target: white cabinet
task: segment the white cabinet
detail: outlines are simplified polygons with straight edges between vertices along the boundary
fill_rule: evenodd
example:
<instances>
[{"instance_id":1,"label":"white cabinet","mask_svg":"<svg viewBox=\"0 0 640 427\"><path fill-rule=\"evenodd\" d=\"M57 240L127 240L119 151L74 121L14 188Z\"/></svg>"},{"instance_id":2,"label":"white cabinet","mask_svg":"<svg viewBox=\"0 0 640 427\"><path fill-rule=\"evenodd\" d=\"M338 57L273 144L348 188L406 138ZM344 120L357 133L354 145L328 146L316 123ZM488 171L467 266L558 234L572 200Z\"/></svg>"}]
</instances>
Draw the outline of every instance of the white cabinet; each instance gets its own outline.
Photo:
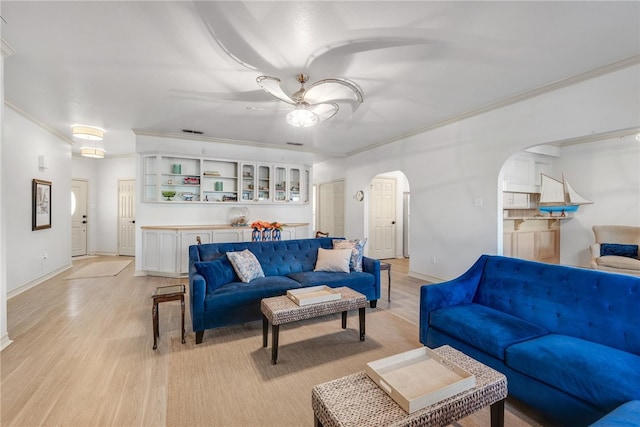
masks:
<instances>
[{"instance_id":1,"label":"white cabinet","mask_svg":"<svg viewBox=\"0 0 640 427\"><path fill-rule=\"evenodd\" d=\"M272 169L271 165L267 165L247 163L243 163L241 167L242 175L240 180L241 184L241 201L271 201L272 187Z\"/></svg>"},{"instance_id":2,"label":"white cabinet","mask_svg":"<svg viewBox=\"0 0 640 427\"><path fill-rule=\"evenodd\" d=\"M177 247L177 240L178 232L174 229L162 230L164 229L157 229L153 230L142 230L142 245L143 249L142 256L142 270L155 273L162 275L167 274L175 274L178 266Z\"/></svg>"},{"instance_id":3,"label":"white cabinet","mask_svg":"<svg viewBox=\"0 0 640 427\"><path fill-rule=\"evenodd\" d=\"M200 200L207 202L238 202L238 163L233 161L202 159L202 194Z\"/></svg>"},{"instance_id":4,"label":"white cabinet","mask_svg":"<svg viewBox=\"0 0 640 427\"><path fill-rule=\"evenodd\" d=\"M503 191L512 192L535 193L540 192L541 179L540 177L541 173L549 175L552 173L552 159L547 156L537 154L523 153L512 157L505 165Z\"/></svg>"},{"instance_id":5,"label":"white cabinet","mask_svg":"<svg viewBox=\"0 0 640 427\"><path fill-rule=\"evenodd\" d=\"M309 166L265 164L265 163L209 159L157 154L144 154L142 158L142 202L178 203L209 202L219 203L286 202L304 204L309 202L311 173Z\"/></svg>"},{"instance_id":6,"label":"white cabinet","mask_svg":"<svg viewBox=\"0 0 640 427\"><path fill-rule=\"evenodd\" d=\"M527 193L521 193L503 192L503 209L528 209L530 206L530 195Z\"/></svg>"},{"instance_id":7,"label":"white cabinet","mask_svg":"<svg viewBox=\"0 0 640 427\"><path fill-rule=\"evenodd\" d=\"M188 275L189 261L189 246L194 245L212 243L212 234L211 230L181 230L179 233L180 249L179 253L180 257L180 272Z\"/></svg>"},{"instance_id":8,"label":"white cabinet","mask_svg":"<svg viewBox=\"0 0 640 427\"><path fill-rule=\"evenodd\" d=\"M175 277L188 276L189 246L199 244L251 241L252 229L248 227L217 226L198 228L194 226L142 226L142 270L150 275ZM301 223L283 227L281 234L281 240L290 240L298 238L308 238L308 224Z\"/></svg>"},{"instance_id":9,"label":"white cabinet","mask_svg":"<svg viewBox=\"0 0 640 427\"><path fill-rule=\"evenodd\" d=\"M274 166L274 201L279 202L305 203L309 203L310 171L308 168L279 166Z\"/></svg>"}]
</instances>

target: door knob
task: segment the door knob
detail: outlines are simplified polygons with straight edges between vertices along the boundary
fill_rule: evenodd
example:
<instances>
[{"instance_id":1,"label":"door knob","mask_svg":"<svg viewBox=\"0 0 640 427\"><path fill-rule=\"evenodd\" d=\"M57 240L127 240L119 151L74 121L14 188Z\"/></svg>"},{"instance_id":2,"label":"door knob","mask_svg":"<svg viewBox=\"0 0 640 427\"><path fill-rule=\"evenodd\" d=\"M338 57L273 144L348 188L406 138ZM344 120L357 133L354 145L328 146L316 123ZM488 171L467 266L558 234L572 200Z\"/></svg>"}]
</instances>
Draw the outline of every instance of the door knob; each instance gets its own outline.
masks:
<instances>
[{"instance_id":1,"label":"door knob","mask_svg":"<svg viewBox=\"0 0 640 427\"><path fill-rule=\"evenodd\" d=\"M88 222L85 220L83 220L82 223L85 224Z\"/></svg>"},{"instance_id":2,"label":"door knob","mask_svg":"<svg viewBox=\"0 0 640 427\"><path fill-rule=\"evenodd\" d=\"M396 221L393 221L391 222L393 226L394 225L396 224Z\"/></svg>"}]
</instances>

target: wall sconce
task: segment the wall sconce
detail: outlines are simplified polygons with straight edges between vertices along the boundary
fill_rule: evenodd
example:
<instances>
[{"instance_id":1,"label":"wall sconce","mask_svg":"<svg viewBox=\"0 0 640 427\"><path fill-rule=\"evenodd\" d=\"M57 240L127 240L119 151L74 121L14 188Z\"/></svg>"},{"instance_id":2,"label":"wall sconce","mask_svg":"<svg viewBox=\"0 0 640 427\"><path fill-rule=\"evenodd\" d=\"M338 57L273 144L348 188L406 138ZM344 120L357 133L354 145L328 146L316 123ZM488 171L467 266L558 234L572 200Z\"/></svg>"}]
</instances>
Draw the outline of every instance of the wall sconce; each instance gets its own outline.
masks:
<instances>
[{"instance_id":1,"label":"wall sconce","mask_svg":"<svg viewBox=\"0 0 640 427\"><path fill-rule=\"evenodd\" d=\"M42 171L48 168L46 161L45 155L41 154L39 154L38 157L38 168Z\"/></svg>"}]
</instances>

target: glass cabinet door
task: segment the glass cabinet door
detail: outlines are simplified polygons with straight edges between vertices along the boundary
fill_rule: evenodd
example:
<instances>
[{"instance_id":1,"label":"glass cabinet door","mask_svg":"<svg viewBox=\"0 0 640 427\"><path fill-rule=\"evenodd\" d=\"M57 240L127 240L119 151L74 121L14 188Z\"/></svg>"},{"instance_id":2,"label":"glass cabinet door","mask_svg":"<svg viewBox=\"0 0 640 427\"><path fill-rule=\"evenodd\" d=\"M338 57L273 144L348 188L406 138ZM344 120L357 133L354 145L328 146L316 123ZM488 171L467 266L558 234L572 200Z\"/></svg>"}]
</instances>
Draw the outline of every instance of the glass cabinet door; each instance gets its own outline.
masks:
<instances>
[{"instance_id":1,"label":"glass cabinet door","mask_svg":"<svg viewBox=\"0 0 640 427\"><path fill-rule=\"evenodd\" d=\"M289 201L294 202L299 202L300 200L301 176L301 172L299 168L289 168Z\"/></svg>"},{"instance_id":2,"label":"glass cabinet door","mask_svg":"<svg viewBox=\"0 0 640 427\"><path fill-rule=\"evenodd\" d=\"M286 168L281 166L276 166L274 169L274 179L275 187L274 196L274 200L282 202L287 200L287 185Z\"/></svg>"},{"instance_id":3,"label":"glass cabinet door","mask_svg":"<svg viewBox=\"0 0 640 427\"><path fill-rule=\"evenodd\" d=\"M157 156L145 156L143 159L143 201L145 202L158 201L157 169L158 170L157 166L158 160Z\"/></svg>"},{"instance_id":4,"label":"glass cabinet door","mask_svg":"<svg viewBox=\"0 0 640 427\"><path fill-rule=\"evenodd\" d=\"M262 201L266 201L270 200L271 178L271 166L260 165L258 166L257 187L257 200Z\"/></svg>"},{"instance_id":5,"label":"glass cabinet door","mask_svg":"<svg viewBox=\"0 0 640 427\"><path fill-rule=\"evenodd\" d=\"M241 185L242 193L241 197L242 201L252 201L256 200L256 174L255 172L256 166L252 164L243 164L242 167Z\"/></svg>"}]
</instances>

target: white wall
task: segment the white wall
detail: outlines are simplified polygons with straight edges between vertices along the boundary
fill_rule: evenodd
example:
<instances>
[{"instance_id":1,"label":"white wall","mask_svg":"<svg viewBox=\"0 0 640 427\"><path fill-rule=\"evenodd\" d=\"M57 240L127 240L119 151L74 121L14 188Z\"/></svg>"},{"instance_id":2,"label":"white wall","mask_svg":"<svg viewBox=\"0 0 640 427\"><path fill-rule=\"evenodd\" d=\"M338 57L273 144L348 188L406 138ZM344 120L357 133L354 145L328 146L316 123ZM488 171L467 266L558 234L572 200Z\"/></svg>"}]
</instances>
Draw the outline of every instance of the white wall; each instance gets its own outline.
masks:
<instances>
[{"instance_id":1,"label":"white wall","mask_svg":"<svg viewBox=\"0 0 640 427\"><path fill-rule=\"evenodd\" d=\"M71 145L11 108L5 108L4 132L2 144L2 167L3 179L2 198L7 207L5 211L6 230L3 239L11 250L6 252L7 278L7 290L10 296L11 292L38 283L48 276L68 268L71 263L70 249L71 245L70 195L71 187ZM32 182L34 178L52 182L51 206L52 214L52 228L32 232ZM38 155L44 155L48 168L44 170L38 168Z\"/></svg>"},{"instance_id":2,"label":"white wall","mask_svg":"<svg viewBox=\"0 0 640 427\"><path fill-rule=\"evenodd\" d=\"M640 66L636 65L512 105L445 126L336 161L327 161L322 164L322 180L345 178L345 192L348 196L361 188L365 188L374 176L387 171L400 170L407 176L411 190L411 210L412 224L410 269L412 274L424 278L449 279L463 273L482 253L495 254L497 249L499 209L497 200L500 170L508 157L529 147L564 139L639 126L640 108ZM351 209L347 216L346 234L353 236L366 236L364 209ZM483 199L483 207L474 207L475 198ZM439 261L435 264L429 263L433 255Z\"/></svg>"},{"instance_id":3,"label":"white wall","mask_svg":"<svg viewBox=\"0 0 640 427\"><path fill-rule=\"evenodd\" d=\"M592 225L621 225L640 226L640 142L635 139L635 134L626 137L565 147L561 151L561 156L558 160L558 167L574 188L580 195L595 203L581 206L575 218L561 222L561 264L589 267L591 257L589 247L594 241Z\"/></svg>"},{"instance_id":4,"label":"white wall","mask_svg":"<svg viewBox=\"0 0 640 427\"><path fill-rule=\"evenodd\" d=\"M136 153L171 153L216 159L243 160L270 163L308 165L312 165L312 154L291 150L263 149L246 145L194 140L188 140L142 135L138 135L136 141ZM177 203L174 205L162 203L142 203L139 196L136 202L136 270L141 270L141 226L152 225L197 225L228 224L230 209L238 204ZM242 204L249 209L249 221L261 220L288 223L312 223L312 203L302 205L284 204ZM141 157L139 156L137 181L142 183L141 172Z\"/></svg>"}]
</instances>

